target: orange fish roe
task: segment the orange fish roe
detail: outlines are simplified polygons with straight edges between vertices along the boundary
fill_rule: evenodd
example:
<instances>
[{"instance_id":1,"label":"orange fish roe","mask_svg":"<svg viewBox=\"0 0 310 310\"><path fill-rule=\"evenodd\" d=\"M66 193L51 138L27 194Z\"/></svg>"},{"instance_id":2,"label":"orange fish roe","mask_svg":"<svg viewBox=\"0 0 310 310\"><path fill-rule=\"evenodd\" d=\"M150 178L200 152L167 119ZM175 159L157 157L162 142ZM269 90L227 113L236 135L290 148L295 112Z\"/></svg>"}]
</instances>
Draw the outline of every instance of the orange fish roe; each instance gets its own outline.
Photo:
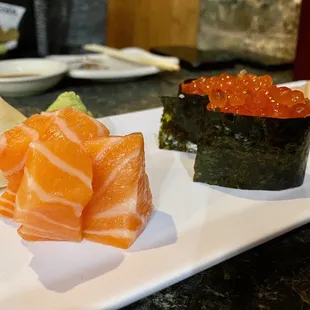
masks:
<instances>
[{"instance_id":1,"label":"orange fish roe","mask_svg":"<svg viewBox=\"0 0 310 310\"><path fill-rule=\"evenodd\" d=\"M309 99L305 98L302 92L296 90L292 90L286 87L278 87L273 84L273 80L269 75L259 76L241 73L235 76L224 73L219 76L207 78L208 77L201 77L188 83L182 83L182 92L187 94L208 95L210 103L207 105L207 109L211 111L231 113L244 115L268 117L281 118L296 118L310 116L310 103Z\"/></svg>"}]
</instances>

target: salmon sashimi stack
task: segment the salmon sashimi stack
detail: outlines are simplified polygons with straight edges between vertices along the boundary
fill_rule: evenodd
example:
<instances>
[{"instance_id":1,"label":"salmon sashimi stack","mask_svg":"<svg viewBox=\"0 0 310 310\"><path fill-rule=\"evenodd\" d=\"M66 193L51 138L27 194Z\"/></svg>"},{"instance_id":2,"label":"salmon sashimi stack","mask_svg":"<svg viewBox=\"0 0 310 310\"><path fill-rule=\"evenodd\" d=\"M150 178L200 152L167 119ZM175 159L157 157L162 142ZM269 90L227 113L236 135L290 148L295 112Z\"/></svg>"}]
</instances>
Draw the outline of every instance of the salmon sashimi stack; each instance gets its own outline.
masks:
<instances>
[{"instance_id":1,"label":"salmon sashimi stack","mask_svg":"<svg viewBox=\"0 0 310 310\"><path fill-rule=\"evenodd\" d=\"M110 131L101 123L84 113L68 107L55 112L43 113L39 115L35 115L26 120L21 124L6 132L0 138L0 169L8 181L7 190L0 199L0 215L8 217L12 217L14 212L16 193L20 185L24 170L24 165L26 160L26 156L29 145L32 141L61 140L70 140L75 143L82 145L84 141L97 137L108 136Z\"/></svg>"},{"instance_id":2,"label":"salmon sashimi stack","mask_svg":"<svg viewBox=\"0 0 310 310\"><path fill-rule=\"evenodd\" d=\"M84 238L90 241L125 249L129 248L144 230L151 216L153 209L149 180L145 170L144 140L142 133L135 133L125 136L110 136L109 130L101 123L85 113L69 107L32 116L0 136L0 169L8 182L7 188L0 199L0 215L11 218L20 225L17 232L26 241L66 241L79 242Z\"/></svg>"},{"instance_id":3,"label":"salmon sashimi stack","mask_svg":"<svg viewBox=\"0 0 310 310\"><path fill-rule=\"evenodd\" d=\"M28 154L21 185L17 193L16 200L16 206L14 216L15 221L22 224L18 231L22 238L33 241L38 240L55 240L80 241L82 237L81 224L82 211L91 198L93 193L92 186L92 163L91 159L83 147L68 140L53 140L55 141L37 142L32 142L29 147Z\"/></svg>"},{"instance_id":4,"label":"salmon sashimi stack","mask_svg":"<svg viewBox=\"0 0 310 310\"><path fill-rule=\"evenodd\" d=\"M108 136L110 133L108 129L101 123L93 118L84 113L69 107L67 107L54 113L54 118L53 123L48 129L41 139L41 141L54 140L69 140L75 143L82 145L86 141L95 138L104 136Z\"/></svg>"},{"instance_id":5,"label":"salmon sashimi stack","mask_svg":"<svg viewBox=\"0 0 310 310\"><path fill-rule=\"evenodd\" d=\"M12 218L14 210L16 193L20 185L23 174L23 170L26 160L26 156L29 145L32 141L38 141L42 135L50 125L52 119L52 115L34 115L12 129L3 133L0 137L0 168L8 182L7 190L0 199L0 215Z\"/></svg>"},{"instance_id":6,"label":"salmon sashimi stack","mask_svg":"<svg viewBox=\"0 0 310 310\"><path fill-rule=\"evenodd\" d=\"M94 194L91 200L84 210L83 217L83 235L88 240L125 249L131 246L144 229L152 213L152 197L149 185L149 181L145 171L144 139L141 133L135 133L123 137L113 136L100 138L85 142L85 147L91 156L93 161L93 186Z\"/></svg>"}]
</instances>

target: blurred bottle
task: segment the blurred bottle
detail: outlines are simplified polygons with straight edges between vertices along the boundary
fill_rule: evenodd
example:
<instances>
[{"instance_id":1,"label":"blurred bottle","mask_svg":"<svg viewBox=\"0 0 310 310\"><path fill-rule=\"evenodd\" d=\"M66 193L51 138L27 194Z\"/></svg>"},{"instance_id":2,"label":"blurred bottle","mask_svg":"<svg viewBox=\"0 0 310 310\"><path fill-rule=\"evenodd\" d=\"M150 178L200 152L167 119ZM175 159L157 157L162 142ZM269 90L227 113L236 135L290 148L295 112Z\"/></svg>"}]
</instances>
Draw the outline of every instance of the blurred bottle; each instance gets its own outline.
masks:
<instances>
[{"instance_id":1,"label":"blurred bottle","mask_svg":"<svg viewBox=\"0 0 310 310\"><path fill-rule=\"evenodd\" d=\"M34 14L33 9L33 4L31 0L5 0L0 2L0 50L1 58L31 57L37 55L37 50L35 34Z\"/></svg>"},{"instance_id":2,"label":"blurred bottle","mask_svg":"<svg viewBox=\"0 0 310 310\"><path fill-rule=\"evenodd\" d=\"M62 54L83 53L82 45L89 43L105 44L106 8L107 2L104 0L90 0L86 1L82 0L34 0L36 23L36 29L39 55L44 56L51 54Z\"/></svg>"},{"instance_id":3,"label":"blurred bottle","mask_svg":"<svg viewBox=\"0 0 310 310\"><path fill-rule=\"evenodd\" d=\"M0 0L0 58L26 57L39 56L43 57L52 54L62 54L83 53L83 45L89 43L105 44L106 12L107 0L47 0Z\"/></svg>"},{"instance_id":4,"label":"blurred bottle","mask_svg":"<svg viewBox=\"0 0 310 310\"><path fill-rule=\"evenodd\" d=\"M82 0L69 0L69 15L68 24L67 39L64 46L67 53L83 53L82 45L89 43L105 44L106 16L107 8L107 0L90 0L86 1Z\"/></svg>"}]
</instances>

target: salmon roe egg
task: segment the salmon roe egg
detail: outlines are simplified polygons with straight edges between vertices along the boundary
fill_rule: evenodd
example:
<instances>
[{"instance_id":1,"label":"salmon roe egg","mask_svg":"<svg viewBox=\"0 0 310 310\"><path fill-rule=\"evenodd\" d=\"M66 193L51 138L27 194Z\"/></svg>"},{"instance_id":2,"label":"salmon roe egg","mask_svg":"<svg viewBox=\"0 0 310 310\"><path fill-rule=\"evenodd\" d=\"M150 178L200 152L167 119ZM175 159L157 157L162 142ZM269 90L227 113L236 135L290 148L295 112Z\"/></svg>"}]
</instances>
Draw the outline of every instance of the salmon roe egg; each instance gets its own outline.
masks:
<instances>
[{"instance_id":1,"label":"salmon roe egg","mask_svg":"<svg viewBox=\"0 0 310 310\"><path fill-rule=\"evenodd\" d=\"M207 106L207 110L228 113L234 113L244 115L273 117L278 118L293 118L310 116L310 101L304 97L303 93L297 90L292 90L287 87L278 87L274 84L270 75L259 76L251 74L241 73L235 76L224 73L218 76L210 77L201 77L193 81L181 84L181 89L184 94L194 94L204 96L208 96L210 102Z\"/></svg>"}]
</instances>

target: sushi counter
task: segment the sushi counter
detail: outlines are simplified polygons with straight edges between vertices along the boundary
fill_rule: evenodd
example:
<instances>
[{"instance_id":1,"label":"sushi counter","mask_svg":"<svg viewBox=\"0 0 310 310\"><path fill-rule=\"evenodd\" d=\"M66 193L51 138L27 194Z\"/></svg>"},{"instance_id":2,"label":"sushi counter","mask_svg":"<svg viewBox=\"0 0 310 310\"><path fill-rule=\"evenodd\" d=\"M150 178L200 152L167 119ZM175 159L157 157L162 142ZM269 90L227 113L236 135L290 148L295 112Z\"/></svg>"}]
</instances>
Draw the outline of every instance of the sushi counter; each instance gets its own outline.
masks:
<instances>
[{"instance_id":1,"label":"sushi counter","mask_svg":"<svg viewBox=\"0 0 310 310\"><path fill-rule=\"evenodd\" d=\"M288 310L301 309L305 310L310 308L310 223L298 229L244 253L155 294L125 308L126 310L173 309L213 310L228 309L275 309ZM188 72L183 70L177 73L163 73L158 75L124 83L99 84L77 80L65 80L54 89L42 95L29 98L9 98L9 102L27 116L43 110L53 101L56 96L67 90L72 90L79 94L95 117L119 114L158 107L161 105L158 95L169 96L174 95L176 88L182 80L194 78L203 75L209 76L218 75L219 71L199 72ZM291 71L278 71L276 72L268 72L273 78L275 83L283 83L291 80ZM236 74L242 69L258 75L266 74L266 71L250 68L237 68L227 70L227 73ZM46 107L41 105L46 102Z\"/></svg>"}]
</instances>

